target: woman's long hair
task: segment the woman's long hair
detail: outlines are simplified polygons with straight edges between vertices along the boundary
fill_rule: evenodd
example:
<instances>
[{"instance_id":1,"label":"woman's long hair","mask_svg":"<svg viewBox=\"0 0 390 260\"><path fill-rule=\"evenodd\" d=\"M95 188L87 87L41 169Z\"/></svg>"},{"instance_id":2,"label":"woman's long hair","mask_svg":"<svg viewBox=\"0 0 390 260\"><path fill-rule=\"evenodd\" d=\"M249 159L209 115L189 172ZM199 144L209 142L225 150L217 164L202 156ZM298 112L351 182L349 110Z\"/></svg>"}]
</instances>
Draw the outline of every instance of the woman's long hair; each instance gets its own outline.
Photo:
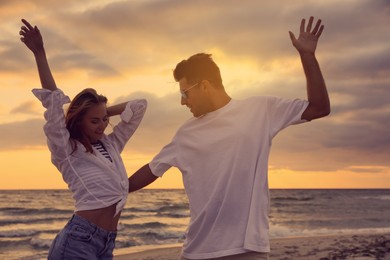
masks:
<instances>
[{"instance_id":1,"label":"woman's long hair","mask_svg":"<svg viewBox=\"0 0 390 260\"><path fill-rule=\"evenodd\" d=\"M87 88L80 92L71 102L66 114L65 118L66 128L68 129L72 143L74 153L77 149L77 144L76 140L83 144L88 152L93 153L92 147L89 141L82 131L81 123L88 110L92 107L97 105L103 103L107 104L107 99L105 96L97 94L96 90L91 88Z\"/></svg>"}]
</instances>

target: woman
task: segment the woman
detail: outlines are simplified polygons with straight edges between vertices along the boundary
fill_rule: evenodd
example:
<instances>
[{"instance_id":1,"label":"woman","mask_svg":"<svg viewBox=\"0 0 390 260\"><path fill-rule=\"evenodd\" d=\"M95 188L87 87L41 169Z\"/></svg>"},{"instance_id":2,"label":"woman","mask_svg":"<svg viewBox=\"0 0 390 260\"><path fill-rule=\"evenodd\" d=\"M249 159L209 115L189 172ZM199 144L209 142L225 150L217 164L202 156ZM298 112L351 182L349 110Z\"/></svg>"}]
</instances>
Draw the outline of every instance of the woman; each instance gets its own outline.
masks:
<instances>
[{"instance_id":1,"label":"woman","mask_svg":"<svg viewBox=\"0 0 390 260\"><path fill-rule=\"evenodd\" d=\"M71 103L65 116L62 106L71 101L56 85L50 70L44 49L42 37L38 28L30 25L26 20L22 19L23 24L20 33L22 42L33 52L38 68L42 89L34 89L33 93L42 103L46 110L44 115L46 120L44 129L51 154L52 163L58 168L73 194L75 202L75 211L73 216L56 237L49 251L48 259L112 259L118 221L128 195L128 177L120 155L125 145L137 128L143 118L147 105L145 100L136 100L110 107L106 107L107 99L103 95L98 95L94 89L85 89L76 96ZM109 117L119 114L122 120L114 127L111 134L105 136L104 132L109 122Z\"/></svg>"}]
</instances>

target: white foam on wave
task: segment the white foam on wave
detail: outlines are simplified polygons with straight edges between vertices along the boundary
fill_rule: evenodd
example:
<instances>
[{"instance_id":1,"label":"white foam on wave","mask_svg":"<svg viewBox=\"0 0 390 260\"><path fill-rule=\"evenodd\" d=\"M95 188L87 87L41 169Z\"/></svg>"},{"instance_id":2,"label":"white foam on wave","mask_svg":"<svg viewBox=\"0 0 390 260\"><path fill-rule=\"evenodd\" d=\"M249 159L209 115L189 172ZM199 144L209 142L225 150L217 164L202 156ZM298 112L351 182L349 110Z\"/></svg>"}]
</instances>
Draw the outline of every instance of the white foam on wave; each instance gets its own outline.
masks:
<instances>
[{"instance_id":1,"label":"white foam on wave","mask_svg":"<svg viewBox=\"0 0 390 260\"><path fill-rule=\"evenodd\" d=\"M380 200L390 200L390 195L381 195L377 196L363 196L360 198L367 200L379 199Z\"/></svg>"},{"instance_id":2,"label":"white foam on wave","mask_svg":"<svg viewBox=\"0 0 390 260\"><path fill-rule=\"evenodd\" d=\"M326 235L349 234L367 234L386 233L390 233L390 227L374 228L369 228L347 229L330 229L326 228L310 229L293 229L285 226L277 225L271 225L270 230L270 238L282 238L287 237L306 236Z\"/></svg>"},{"instance_id":3,"label":"white foam on wave","mask_svg":"<svg viewBox=\"0 0 390 260\"><path fill-rule=\"evenodd\" d=\"M53 239L37 237L33 237L32 239L31 237L30 243L33 247L38 248L45 248L43 249L49 248L53 240Z\"/></svg>"},{"instance_id":4,"label":"white foam on wave","mask_svg":"<svg viewBox=\"0 0 390 260\"><path fill-rule=\"evenodd\" d=\"M0 237L24 237L33 235L39 232L36 230L9 230L7 231L0 231Z\"/></svg>"}]
</instances>

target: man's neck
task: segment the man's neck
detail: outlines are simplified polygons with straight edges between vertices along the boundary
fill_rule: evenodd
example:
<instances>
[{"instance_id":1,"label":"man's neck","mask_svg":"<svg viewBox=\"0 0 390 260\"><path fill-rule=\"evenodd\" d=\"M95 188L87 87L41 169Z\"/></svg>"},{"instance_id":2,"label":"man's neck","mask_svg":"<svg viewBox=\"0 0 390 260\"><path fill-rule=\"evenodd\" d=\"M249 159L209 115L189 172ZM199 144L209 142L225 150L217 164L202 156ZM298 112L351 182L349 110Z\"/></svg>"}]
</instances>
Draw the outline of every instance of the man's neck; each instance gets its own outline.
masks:
<instances>
[{"instance_id":1,"label":"man's neck","mask_svg":"<svg viewBox=\"0 0 390 260\"><path fill-rule=\"evenodd\" d=\"M219 98L214 99L213 102L213 111L217 110L225 106L231 101L231 97L225 92L222 93L222 94L217 97Z\"/></svg>"}]
</instances>

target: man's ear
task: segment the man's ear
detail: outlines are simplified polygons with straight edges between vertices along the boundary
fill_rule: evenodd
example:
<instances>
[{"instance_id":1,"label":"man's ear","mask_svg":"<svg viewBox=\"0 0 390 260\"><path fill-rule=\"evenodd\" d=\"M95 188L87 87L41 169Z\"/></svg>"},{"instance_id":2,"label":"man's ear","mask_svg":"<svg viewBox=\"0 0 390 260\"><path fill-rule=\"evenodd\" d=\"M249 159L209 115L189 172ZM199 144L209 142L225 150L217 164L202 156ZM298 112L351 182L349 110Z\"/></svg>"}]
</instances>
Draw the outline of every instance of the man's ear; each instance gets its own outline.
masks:
<instances>
[{"instance_id":1,"label":"man's ear","mask_svg":"<svg viewBox=\"0 0 390 260\"><path fill-rule=\"evenodd\" d=\"M205 90L206 91L213 87L210 81L208 80L202 80L201 82L201 86L202 90Z\"/></svg>"}]
</instances>

